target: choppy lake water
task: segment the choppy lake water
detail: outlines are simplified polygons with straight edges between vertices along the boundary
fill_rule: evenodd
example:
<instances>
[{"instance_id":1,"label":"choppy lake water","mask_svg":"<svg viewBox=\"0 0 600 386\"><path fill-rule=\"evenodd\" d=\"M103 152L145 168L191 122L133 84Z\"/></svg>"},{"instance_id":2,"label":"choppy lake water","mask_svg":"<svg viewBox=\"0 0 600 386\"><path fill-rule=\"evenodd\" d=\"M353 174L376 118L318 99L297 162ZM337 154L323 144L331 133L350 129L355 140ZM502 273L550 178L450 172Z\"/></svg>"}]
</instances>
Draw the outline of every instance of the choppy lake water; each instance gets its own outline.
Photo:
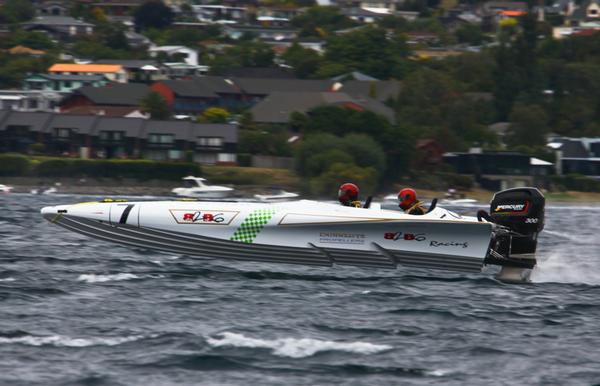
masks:
<instances>
[{"instance_id":1,"label":"choppy lake water","mask_svg":"<svg viewBox=\"0 0 600 386\"><path fill-rule=\"evenodd\" d=\"M600 206L547 206L546 228L539 239L539 265L533 273L533 284L509 285L494 280L492 272L465 274L408 269L386 270L347 267L321 268L205 259L138 250L87 238L43 221L38 211L42 206L91 200L87 196L37 196L13 194L0 197L0 385L9 385L327 385L421 385L432 384L457 385L589 385L600 383ZM476 207L456 209L463 213L475 213Z\"/></svg>"}]
</instances>

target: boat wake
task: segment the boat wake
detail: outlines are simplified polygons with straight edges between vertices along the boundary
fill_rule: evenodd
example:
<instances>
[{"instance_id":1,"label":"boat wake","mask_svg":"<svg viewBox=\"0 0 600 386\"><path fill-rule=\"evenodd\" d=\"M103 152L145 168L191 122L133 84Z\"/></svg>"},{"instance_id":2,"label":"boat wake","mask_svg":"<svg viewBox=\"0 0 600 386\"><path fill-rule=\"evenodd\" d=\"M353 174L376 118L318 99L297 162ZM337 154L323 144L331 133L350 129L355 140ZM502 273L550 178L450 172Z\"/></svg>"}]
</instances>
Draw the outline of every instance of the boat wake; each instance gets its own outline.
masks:
<instances>
[{"instance_id":1,"label":"boat wake","mask_svg":"<svg viewBox=\"0 0 600 386\"><path fill-rule=\"evenodd\" d=\"M544 237L548 236L552 236L554 238L562 239L570 241L579 245L584 245L597 244L597 235L584 235L586 236L578 235L573 235L555 231L545 229L543 235Z\"/></svg>"},{"instance_id":2,"label":"boat wake","mask_svg":"<svg viewBox=\"0 0 600 386\"><path fill-rule=\"evenodd\" d=\"M217 338L208 337L207 342L214 347L219 347L228 346L246 348L258 348L271 349L275 355L285 357L298 358L309 357L319 352L328 351L341 351L360 354L372 354L387 350L392 349L392 346L386 345L379 345L366 342L342 342L326 341L308 338L294 339L296 338L282 338L271 340L266 340L247 337L242 334L227 332L219 333Z\"/></svg>"},{"instance_id":3,"label":"boat wake","mask_svg":"<svg viewBox=\"0 0 600 386\"><path fill-rule=\"evenodd\" d=\"M534 283L554 283L600 285L600 268L597 263L591 259L580 259L574 264L574 257L570 251L565 248L564 250L555 251L548 255L547 258L538 260L538 264L531 274L531 281Z\"/></svg>"},{"instance_id":4,"label":"boat wake","mask_svg":"<svg viewBox=\"0 0 600 386\"><path fill-rule=\"evenodd\" d=\"M160 278L164 276L160 275L144 275L140 276L135 274L127 273L123 273L102 275L98 275L93 273L91 274L80 274L76 281L80 281L88 283L99 283L115 281L121 281L141 279L150 278Z\"/></svg>"},{"instance_id":5,"label":"boat wake","mask_svg":"<svg viewBox=\"0 0 600 386\"><path fill-rule=\"evenodd\" d=\"M0 337L0 344L22 344L32 346L44 346L49 345L57 347L78 347L101 346L113 346L125 343L139 340L145 338L141 336L109 337L74 338L60 335L41 336L24 335L26 336L6 337Z\"/></svg>"}]
</instances>

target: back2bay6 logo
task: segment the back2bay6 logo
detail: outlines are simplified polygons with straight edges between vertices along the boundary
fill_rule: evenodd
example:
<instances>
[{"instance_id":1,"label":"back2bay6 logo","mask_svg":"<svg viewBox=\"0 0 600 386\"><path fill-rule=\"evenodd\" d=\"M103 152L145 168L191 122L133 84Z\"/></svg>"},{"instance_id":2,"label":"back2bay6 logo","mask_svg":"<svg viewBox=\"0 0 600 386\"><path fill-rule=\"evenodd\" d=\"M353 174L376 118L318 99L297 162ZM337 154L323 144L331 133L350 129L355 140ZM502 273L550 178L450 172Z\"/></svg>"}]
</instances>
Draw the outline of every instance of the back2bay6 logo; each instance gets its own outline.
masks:
<instances>
[{"instance_id":1,"label":"back2bay6 logo","mask_svg":"<svg viewBox=\"0 0 600 386\"><path fill-rule=\"evenodd\" d=\"M423 233L416 233L396 232L386 232L388 233L384 233L384 239L387 240L391 240L396 241L400 240L407 241L422 241L426 240L426 235Z\"/></svg>"},{"instance_id":2,"label":"back2bay6 logo","mask_svg":"<svg viewBox=\"0 0 600 386\"><path fill-rule=\"evenodd\" d=\"M197 211L192 213L183 213L183 221L190 222L209 222L220 223L224 221L223 213L213 213Z\"/></svg>"},{"instance_id":3,"label":"back2bay6 logo","mask_svg":"<svg viewBox=\"0 0 600 386\"><path fill-rule=\"evenodd\" d=\"M235 211L218 210L192 209L170 209L171 214L176 222L179 224L189 224L212 225L228 225L236 217L239 212Z\"/></svg>"}]
</instances>

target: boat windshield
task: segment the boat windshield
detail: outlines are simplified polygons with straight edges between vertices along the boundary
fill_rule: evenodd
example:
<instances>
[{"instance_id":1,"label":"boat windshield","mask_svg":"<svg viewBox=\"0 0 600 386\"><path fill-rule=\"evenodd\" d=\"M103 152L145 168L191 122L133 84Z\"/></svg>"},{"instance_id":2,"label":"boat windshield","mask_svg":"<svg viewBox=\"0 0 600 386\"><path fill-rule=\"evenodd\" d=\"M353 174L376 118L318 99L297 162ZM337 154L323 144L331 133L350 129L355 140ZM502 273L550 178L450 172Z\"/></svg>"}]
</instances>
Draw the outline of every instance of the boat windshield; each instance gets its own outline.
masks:
<instances>
[{"instance_id":1,"label":"boat windshield","mask_svg":"<svg viewBox=\"0 0 600 386\"><path fill-rule=\"evenodd\" d=\"M196 180L188 179L184 180L183 179L183 184L185 188L193 188L198 186Z\"/></svg>"}]
</instances>

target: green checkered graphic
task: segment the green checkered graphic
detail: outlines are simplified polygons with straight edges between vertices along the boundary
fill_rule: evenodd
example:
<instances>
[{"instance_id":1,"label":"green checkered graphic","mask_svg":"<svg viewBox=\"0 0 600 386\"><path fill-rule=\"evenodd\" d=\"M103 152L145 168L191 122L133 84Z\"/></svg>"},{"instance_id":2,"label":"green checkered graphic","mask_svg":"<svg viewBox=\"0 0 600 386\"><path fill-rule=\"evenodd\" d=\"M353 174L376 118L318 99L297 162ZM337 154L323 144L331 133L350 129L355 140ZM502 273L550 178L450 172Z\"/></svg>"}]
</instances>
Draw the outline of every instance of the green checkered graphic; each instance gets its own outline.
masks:
<instances>
[{"instance_id":1,"label":"green checkered graphic","mask_svg":"<svg viewBox=\"0 0 600 386\"><path fill-rule=\"evenodd\" d=\"M246 217L240 226L229 240L247 243L253 243L254 240L275 213L275 210L271 209L260 209L252 212Z\"/></svg>"}]
</instances>

